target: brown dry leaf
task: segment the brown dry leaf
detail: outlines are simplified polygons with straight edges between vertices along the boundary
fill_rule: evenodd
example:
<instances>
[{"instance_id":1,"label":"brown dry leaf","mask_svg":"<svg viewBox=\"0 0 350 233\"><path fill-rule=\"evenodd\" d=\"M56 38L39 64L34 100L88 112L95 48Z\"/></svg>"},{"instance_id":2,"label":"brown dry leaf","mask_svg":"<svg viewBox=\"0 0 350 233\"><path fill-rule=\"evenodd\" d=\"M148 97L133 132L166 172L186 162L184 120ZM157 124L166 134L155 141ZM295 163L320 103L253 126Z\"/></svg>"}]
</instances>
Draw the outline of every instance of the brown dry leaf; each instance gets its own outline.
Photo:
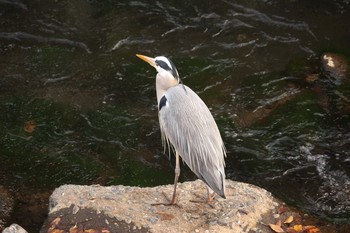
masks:
<instances>
[{"instance_id":1,"label":"brown dry leaf","mask_svg":"<svg viewBox=\"0 0 350 233\"><path fill-rule=\"evenodd\" d=\"M305 226L304 229L307 233L319 233L320 231L320 229L315 226Z\"/></svg>"},{"instance_id":2,"label":"brown dry leaf","mask_svg":"<svg viewBox=\"0 0 350 233\"><path fill-rule=\"evenodd\" d=\"M303 230L303 226L301 225L294 225L293 229L298 232L302 232Z\"/></svg>"},{"instance_id":3,"label":"brown dry leaf","mask_svg":"<svg viewBox=\"0 0 350 233\"><path fill-rule=\"evenodd\" d=\"M293 222L294 218L292 215L288 217L284 222L285 224L289 224L289 223Z\"/></svg>"},{"instance_id":4,"label":"brown dry leaf","mask_svg":"<svg viewBox=\"0 0 350 233\"><path fill-rule=\"evenodd\" d=\"M27 133L32 133L35 129L37 125L35 121L36 120L31 120L24 123L24 131L29 132Z\"/></svg>"},{"instance_id":5,"label":"brown dry leaf","mask_svg":"<svg viewBox=\"0 0 350 233\"><path fill-rule=\"evenodd\" d=\"M64 230L59 229L55 229L51 231L49 232L51 233L65 233Z\"/></svg>"},{"instance_id":6,"label":"brown dry leaf","mask_svg":"<svg viewBox=\"0 0 350 233\"><path fill-rule=\"evenodd\" d=\"M161 220L172 220L174 217L174 215L168 213L162 212L157 212L157 213L159 216Z\"/></svg>"},{"instance_id":7,"label":"brown dry leaf","mask_svg":"<svg viewBox=\"0 0 350 233\"><path fill-rule=\"evenodd\" d=\"M269 224L270 227L274 232L279 233L284 233L285 231L281 228L282 227L274 224Z\"/></svg>"},{"instance_id":8,"label":"brown dry leaf","mask_svg":"<svg viewBox=\"0 0 350 233\"><path fill-rule=\"evenodd\" d=\"M278 210L278 214L281 214L287 211L288 210L286 206L285 205L281 205Z\"/></svg>"},{"instance_id":9,"label":"brown dry leaf","mask_svg":"<svg viewBox=\"0 0 350 233\"><path fill-rule=\"evenodd\" d=\"M61 218L59 217L55 218L50 224L50 226L54 226L58 225L59 221L60 223Z\"/></svg>"},{"instance_id":10,"label":"brown dry leaf","mask_svg":"<svg viewBox=\"0 0 350 233\"><path fill-rule=\"evenodd\" d=\"M286 233L297 233L297 231L295 231L293 227L289 227L289 229L288 227L286 231L288 232Z\"/></svg>"},{"instance_id":11,"label":"brown dry leaf","mask_svg":"<svg viewBox=\"0 0 350 233\"><path fill-rule=\"evenodd\" d=\"M106 228L102 228L101 231L101 233L110 233L110 231Z\"/></svg>"},{"instance_id":12,"label":"brown dry leaf","mask_svg":"<svg viewBox=\"0 0 350 233\"><path fill-rule=\"evenodd\" d=\"M85 233L99 233L101 232L95 229L88 229L83 231Z\"/></svg>"},{"instance_id":13,"label":"brown dry leaf","mask_svg":"<svg viewBox=\"0 0 350 233\"><path fill-rule=\"evenodd\" d=\"M76 226L74 226L69 229L69 233L79 233L77 232L82 231Z\"/></svg>"}]
</instances>

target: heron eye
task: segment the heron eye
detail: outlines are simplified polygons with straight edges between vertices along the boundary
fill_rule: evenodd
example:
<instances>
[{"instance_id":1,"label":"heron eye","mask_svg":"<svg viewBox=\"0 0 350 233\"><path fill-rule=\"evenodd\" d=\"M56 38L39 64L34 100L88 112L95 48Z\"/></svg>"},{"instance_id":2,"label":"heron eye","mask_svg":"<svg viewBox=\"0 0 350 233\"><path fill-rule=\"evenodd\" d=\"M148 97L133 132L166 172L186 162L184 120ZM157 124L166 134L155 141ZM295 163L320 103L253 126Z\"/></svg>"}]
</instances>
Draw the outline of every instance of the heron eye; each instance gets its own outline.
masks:
<instances>
[{"instance_id":1,"label":"heron eye","mask_svg":"<svg viewBox=\"0 0 350 233\"><path fill-rule=\"evenodd\" d=\"M165 70L171 71L171 69L167 63L161 60L157 60L156 63L157 65Z\"/></svg>"}]
</instances>

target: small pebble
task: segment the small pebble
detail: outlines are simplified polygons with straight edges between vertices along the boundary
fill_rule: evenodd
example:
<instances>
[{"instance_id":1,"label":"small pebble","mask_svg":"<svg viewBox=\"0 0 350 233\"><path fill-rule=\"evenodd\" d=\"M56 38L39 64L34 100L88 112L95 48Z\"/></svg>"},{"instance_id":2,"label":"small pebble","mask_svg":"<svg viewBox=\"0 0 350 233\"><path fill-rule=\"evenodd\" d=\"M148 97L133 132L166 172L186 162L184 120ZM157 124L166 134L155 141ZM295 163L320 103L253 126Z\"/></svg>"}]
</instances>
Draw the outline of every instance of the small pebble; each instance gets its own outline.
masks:
<instances>
[{"instance_id":1,"label":"small pebble","mask_svg":"<svg viewBox=\"0 0 350 233\"><path fill-rule=\"evenodd\" d=\"M153 224L157 223L158 222L158 218L156 217L151 217L147 220L149 221Z\"/></svg>"},{"instance_id":2,"label":"small pebble","mask_svg":"<svg viewBox=\"0 0 350 233\"><path fill-rule=\"evenodd\" d=\"M209 225L217 225L217 221L211 221L210 220Z\"/></svg>"},{"instance_id":3,"label":"small pebble","mask_svg":"<svg viewBox=\"0 0 350 233\"><path fill-rule=\"evenodd\" d=\"M73 215L77 214L80 209L78 206L74 205L72 212Z\"/></svg>"},{"instance_id":4,"label":"small pebble","mask_svg":"<svg viewBox=\"0 0 350 233\"><path fill-rule=\"evenodd\" d=\"M200 218L200 215L196 214L192 214L191 218L192 217L194 219L196 219Z\"/></svg>"},{"instance_id":5,"label":"small pebble","mask_svg":"<svg viewBox=\"0 0 350 233\"><path fill-rule=\"evenodd\" d=\"M128 224L132 223L131 222L131 219L129 218L128 218L124 221Z\"/></svg>"},{"instance_id":6,"label":"small pebble","mask_svg":"<svg viewBox=\"0 0 350 233\"><path fill-rule=\"evenodd\" d=\"M272 216L276 219L280 217L280 214L275 214Z\"/></svg>"},{"instance_id":7,"label":"small pebble","mask_svg":"<svg viewBox=\"0 0 350 233\"><path fill-rule=\"evenodd\" d=\"M219 218L218 221L219 224L222 225L226 225L230 223L231 222L232 222L230 218L226 217L222 217L224 218Z\"/></svg>"}]
</instances>

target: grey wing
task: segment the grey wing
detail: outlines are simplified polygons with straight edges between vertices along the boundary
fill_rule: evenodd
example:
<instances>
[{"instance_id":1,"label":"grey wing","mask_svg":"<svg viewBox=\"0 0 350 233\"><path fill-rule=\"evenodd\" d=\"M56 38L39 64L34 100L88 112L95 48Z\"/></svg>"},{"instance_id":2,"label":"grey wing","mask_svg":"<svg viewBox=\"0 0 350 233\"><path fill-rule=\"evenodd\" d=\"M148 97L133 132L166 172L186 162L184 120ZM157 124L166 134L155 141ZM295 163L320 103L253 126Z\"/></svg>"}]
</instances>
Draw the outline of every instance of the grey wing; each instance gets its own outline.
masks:
<instances>
[{"instance_id":1,"label":"grey wing","mask_svg":"<svg viewBox=\"0 0 350 233\"><path fill-rule=\"evenodd\" d=\"M195 92L185 85L180 84L167 90L165 94L166 100L166 104L159 110L159 121L163 140L167 143L170 142L185 162L195 174L207 184L210 188L221 196L225 197L224 181L225 177L224 167L225 165L224 157L226 156L226 151L220 133L213 117L208 108Z\"/></svg>"}]
</instances>

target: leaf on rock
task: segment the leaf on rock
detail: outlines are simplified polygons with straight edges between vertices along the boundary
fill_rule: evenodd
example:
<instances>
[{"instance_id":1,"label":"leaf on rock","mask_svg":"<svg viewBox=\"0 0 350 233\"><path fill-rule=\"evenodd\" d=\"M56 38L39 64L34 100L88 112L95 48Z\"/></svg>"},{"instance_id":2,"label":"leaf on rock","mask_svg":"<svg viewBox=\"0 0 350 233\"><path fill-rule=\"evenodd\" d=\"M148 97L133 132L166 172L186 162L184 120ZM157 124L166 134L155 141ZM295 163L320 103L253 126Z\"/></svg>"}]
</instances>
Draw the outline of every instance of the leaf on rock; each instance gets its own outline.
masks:
<instances>
[{"instance_id":1,"label":"leaf on rock","mask_svg":"<svg viewBox=\"0 0 350 233\"><path fill-rule=\"evenodd\" d=\"M58 225L59 221L60 223L61 218L59 217L55 218L50 224L50 226L54 226Z\"/></svg>"},{"instance_id":2,"label":"leaf on rock","mask_svg":"<svg viewBox=\"0 0 350 233\"><path fill-rule=\"evenodd\" d=\"M286 206L285 205L281 205L278 210L278 214L281 214L287 211L288 210Z\"/></svg>"},{"instance_id":3,"label":"leaf on rock","mask_svg":"<svg viewBox=\"0 0 350 233\"><path fill-rule=\"evenodd\" d=\"M320 231L320 229L315 226L305 226L304 229L307 233L319 233Z\"/></svg>"},{"instance_id":4,"label":"leaf on rock","mask_svg":"<svg viewBox=\"0 0 350 233\"><path fill-rule=\"evenodd\" d=\"M292 215L288 217L284 222L285 224L289 224L289 223L293 222L294 218Z\"/></svg>"},{"instance_id":5,"label":"leaf on rock","mask_svg":"<svg viewBox=\"0 0 350 233\"><path fill-rule=\"evenodd\" d=\"M282 227L274 224L269 224L270 227L274 232L279 233L284 233L285 231L281 228Z\"/></svg>"},{"instance_id":6,"label":"leaf on rock","mask_svg":"<svg viewBox=\"0 0 350 233\"><path fill-rule=\"evenodd\" d=\"M76 226L74 226L69 229L69 233L79 233L79 230L81 233L81 230Z\"/></svg>"},{"instance_id":7,"label":"leaf on rock","mask_svg":"<svg viewBox=\"0 0 350 233\"><path fill-rule=\"evenodd\" d=\"M304 231L303 230L303 226L301 225L294 225L293 229L298 232Z\"/></svg>"},{"instance_id":8,"label":"leaf on rock","mask_svg":"<svg viewBox=\"0 0 350 233\"><path fill-rule=\"evenodd\" d=\"M286 232L289 233L297 233L297 231L295 231L293 227L288 227L290 228L287 228Z\"/></svg>"},{"instance_id":9,"label":"leaf on rock","mask_svg":"<svg viewBox=\"0 0 350 233\"><path fill-rule=\"evenodd\" d=\"M60 229L55 229L51 231L49 232L51 233L65 233L65 231Z\"/></svg>"},{"instance_id":10,"label":"leaf on rock","mask_svg":"<svg viewBox=\"0 0 350 233\"><path fill-rule=\"evenodd\" d=\"M85 233L99 233L101 232L95 229L88 229L83 231Z\"/></svg>"}]
</instances>

